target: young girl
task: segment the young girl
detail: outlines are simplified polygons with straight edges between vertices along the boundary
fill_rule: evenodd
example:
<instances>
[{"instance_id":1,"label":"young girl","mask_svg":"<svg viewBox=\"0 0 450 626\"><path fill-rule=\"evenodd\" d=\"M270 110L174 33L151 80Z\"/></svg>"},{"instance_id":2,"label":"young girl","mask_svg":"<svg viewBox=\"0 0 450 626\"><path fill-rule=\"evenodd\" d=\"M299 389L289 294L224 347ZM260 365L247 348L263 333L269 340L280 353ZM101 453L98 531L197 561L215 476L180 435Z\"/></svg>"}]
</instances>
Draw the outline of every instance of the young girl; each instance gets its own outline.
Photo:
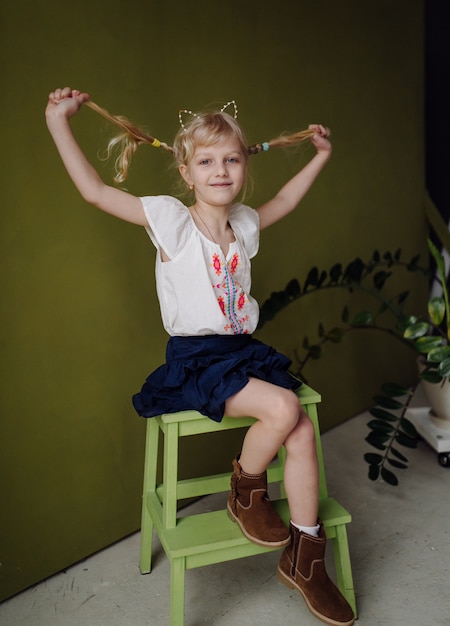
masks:
<instances>
[{"instance_id":1,"label":"young girl","mask_svg":"<svg viewBox=\"0 0 450 626\"><path fill-rule=\"evenodd\" d=\"M166 412L195 409L217 421L225 414L232 417L253 416L258 419L245 436L241 453L233 462L232 488L228 503L228 513L251 541L264 546L285 547L278 568L278 577L288 588L296 588L305 598L308 608L320 619L332 625L350 626L354 620L352 609L329 578L324 567L325 533L318 519L318 469L313 426L294 392L299 383L286 372L291 362L286 357L252 337L258 323L258 305L250 294L250 259L257 254L260 231L281 219L296 208L330 157L331 149L327 129L315 123L306 131L249 147L236 120L237 110L233 101L217 113L198 114L183 110L179 115L181 127L172 147L144 133L122 117L113 117L90 101L88 94L65 87L51 92L46 110L47 125L67 170L84 199L104 211L129 222L145 227L156 249L156 279L163 323L169 335L166 363L150 375L133 402L139 415L150 417ZM85 157L72 133L69 120L84 104L88 105L127 131L119 140L123 149L117 164L119 181L124 180L131 157L138 144L147 143L173 152L182 178L194 195L193 203L188 207L172 196L137 197L104 183ZM308 137L316 150L315 156L267 202L255 210L234 200L245 187L248 156L272 146L298 142ZM291 514L289 531L273 508L267 495L266 469L283 443L287 452L284 480ZM229 105L234 106L234 116L224 111Z\"/></svg>"}]
</instances>

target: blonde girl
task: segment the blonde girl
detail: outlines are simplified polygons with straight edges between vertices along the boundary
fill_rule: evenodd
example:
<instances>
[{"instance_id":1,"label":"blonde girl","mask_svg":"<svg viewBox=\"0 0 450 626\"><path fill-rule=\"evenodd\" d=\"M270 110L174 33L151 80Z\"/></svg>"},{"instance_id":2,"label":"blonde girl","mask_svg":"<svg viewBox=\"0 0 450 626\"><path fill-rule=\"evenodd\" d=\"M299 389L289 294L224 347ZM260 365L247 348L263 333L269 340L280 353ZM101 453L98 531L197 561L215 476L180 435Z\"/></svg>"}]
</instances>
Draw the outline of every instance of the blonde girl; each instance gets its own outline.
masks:
<instances>
[{"instance_id":1,"label":"blonde girl","mask_svg":"<svg viewBox=\"0 0 450 626\"><path fill-rule=\"evenodd\" d=\"M163 324L169 335L165 364L149 375L140 392L133 397L133 404L139 414L148 418L163 413L195 408L217 422L226 414L231 417L252 416L258 419L245 436L241 452L233 462L234 469L227 508L230 517L250 540L260 545L284 548L278 568L278 577L288 588L296 588L305 599L308 607L319 619L335 626L350 626L354 620L351 608L327 575L324 564L325 533L318 517L318 469L313 428L294 391L300 384L288 374L289 360L273 348L253 338L258 321L258 304L251 295L251 260L258 252L259 232L293 212L331 156L331 147L326 127L315 123L306 131L249 147L237 120L235 102L215 113L197 114L187 111L180 112L180 129L172 146L146 134L123 117L112 116L89 100L88 94L65 87L50 93L46 110L47 125L68 173L84 199L105 212L145 228L156 249L156 280ZM118 182L125 179L132 154L140 144L146 143L173 153L182 179L194 196L190 207L171 195L138 197L103 182L80 148L72 132L69 120L85 103L124 129L123 135L111 143L118 143L120 155L116 163ZM248 155L308 139L317 150L311 160L270 199L255 210L236 200L246 184ZM291 522L288 530L273 508L267 495L267 468L282 443L287 451L284 480L290 509Z\"/></svg>"}]
</instances>

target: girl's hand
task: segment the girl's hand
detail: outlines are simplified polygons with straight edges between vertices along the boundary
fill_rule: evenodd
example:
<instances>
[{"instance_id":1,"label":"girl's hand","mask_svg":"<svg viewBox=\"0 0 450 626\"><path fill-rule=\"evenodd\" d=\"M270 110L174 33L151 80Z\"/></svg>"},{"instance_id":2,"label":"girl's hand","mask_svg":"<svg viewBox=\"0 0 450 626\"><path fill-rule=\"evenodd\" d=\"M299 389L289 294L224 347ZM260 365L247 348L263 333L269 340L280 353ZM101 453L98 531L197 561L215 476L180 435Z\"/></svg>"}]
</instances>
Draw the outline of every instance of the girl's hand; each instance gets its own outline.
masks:
<instances>
[{"instance_id":1,"label":"girl's hand","mask_svg":"<svg viewBox=\"0 0 450 626\"><path fill-rule=\"evenodd\" d=\"M76 114L83 104L89 100L89 96L87 93L83 93L77 90L73 90L67 87L63 89L59 88L49 94L48 102L45 113L47 118L58 116L62 116L67 119Z\"/></svg>"},{"instance_id":2,"label":"girl's hand","mask_svg":"<svg viewBox=\"0 0 450 626\"><path fill-rule=\"evenodd\" d=\"M328 138L330 133L329 130L322 125L318 124L310 124L309 129L316 131L316 134L312 137L310 141L316 148L318 152L331 153L332 148L331 143Z\"/></svg>"}]
</instances>

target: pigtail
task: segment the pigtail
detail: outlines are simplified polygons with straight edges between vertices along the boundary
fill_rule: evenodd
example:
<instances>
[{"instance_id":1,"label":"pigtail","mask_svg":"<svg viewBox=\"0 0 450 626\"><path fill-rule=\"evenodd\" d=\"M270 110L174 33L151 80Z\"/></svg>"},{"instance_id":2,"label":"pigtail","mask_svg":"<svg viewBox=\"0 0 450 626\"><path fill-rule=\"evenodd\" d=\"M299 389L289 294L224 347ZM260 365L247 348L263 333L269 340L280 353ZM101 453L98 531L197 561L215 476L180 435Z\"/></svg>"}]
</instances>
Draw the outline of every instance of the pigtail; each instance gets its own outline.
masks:
<instances>
[{"instance_id":1,"label":"pigtail","mask_svg":"<svg viewBox=\"0 0 450 626\"><path fill-rule=\"evenodd\" d=\"M167 144L149 135L125 117L113 115L92 101L88 101L84 104L89 107L112 123L126 131L108 142L107 151L107 158L109 158L116 147L120 151L115 163L115 167L116 175L114 179L117 183L121 183L126 179L131 161L133 155L140 145L145 144L155 147L160 147L168 151L173 152L173 148Z\"/></svg>"},{"instance_id":2,"label":"pigtail","mask_svg":"<svg viewBox=\"0 0 450 626\"><path fill-rule=\"evenodd\" d=\"M299 131L290 135L282 135L266 142L249 146L248 151L249 155L257 154L262 151L268 151L272 147L287 147L301 143L306 140L311 138L317 132L313 129L305 129L307 130Z\"/></svg>"},{"instance_id":3,"label":"pigtail","mask_svg":"<svg viewBox=\"0 0 450 626\"><path fill-rule=\"evenodd\" d=\"M289 135L281 135L269 141L256 144L247 147L242 131L235 120L237 116L237 108L233 100L226 104L219 113L199 115L183 109L179 114L181 129L178 133L173 147L151 136L125 117L113 115L90 100L84 104L111 122L125 131L108 142L106 158L110 158L113 150L118 149L118 155L115 161L115 167L116 175L114 179L118 184L125 181L132 158L138 147L143 144L159 147L173 153L178 163L186 163L192 155L194 148L191 131L197 133L201 130L197 140L209 141L211 132L214 136L228 128L232 128L237 135L242 145L242 149L251 155L267 151L272 147L289 147L303 142L316 134L316 130L308 129ZM186 126L182 120L181 113L190 113L193 117L193 121ZM225 113L224 109L230 104L234 104L234 118Z\"/></svg>"}]
</instances>

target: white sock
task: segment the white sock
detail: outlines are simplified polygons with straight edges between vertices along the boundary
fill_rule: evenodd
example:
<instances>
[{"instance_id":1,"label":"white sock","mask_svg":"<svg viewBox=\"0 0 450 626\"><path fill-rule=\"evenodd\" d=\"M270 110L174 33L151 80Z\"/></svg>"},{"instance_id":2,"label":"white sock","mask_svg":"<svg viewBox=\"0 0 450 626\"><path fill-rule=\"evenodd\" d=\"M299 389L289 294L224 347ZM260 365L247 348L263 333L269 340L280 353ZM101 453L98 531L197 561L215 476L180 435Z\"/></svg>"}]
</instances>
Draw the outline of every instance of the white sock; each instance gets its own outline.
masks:
<instances>
[{"instance_id":1,"label":"white sock","mask_svg":"<svg viewBox=\"0 0 450 626\"><path fill-rule=\"evenodd\" d=\"M296 528L302 532L303 532L314 537L318 537L319 533L320 525L318 525L311 527L301 526L297 524L295 524L291 519L291 524Z\"/></svg>"}]
</instances>

